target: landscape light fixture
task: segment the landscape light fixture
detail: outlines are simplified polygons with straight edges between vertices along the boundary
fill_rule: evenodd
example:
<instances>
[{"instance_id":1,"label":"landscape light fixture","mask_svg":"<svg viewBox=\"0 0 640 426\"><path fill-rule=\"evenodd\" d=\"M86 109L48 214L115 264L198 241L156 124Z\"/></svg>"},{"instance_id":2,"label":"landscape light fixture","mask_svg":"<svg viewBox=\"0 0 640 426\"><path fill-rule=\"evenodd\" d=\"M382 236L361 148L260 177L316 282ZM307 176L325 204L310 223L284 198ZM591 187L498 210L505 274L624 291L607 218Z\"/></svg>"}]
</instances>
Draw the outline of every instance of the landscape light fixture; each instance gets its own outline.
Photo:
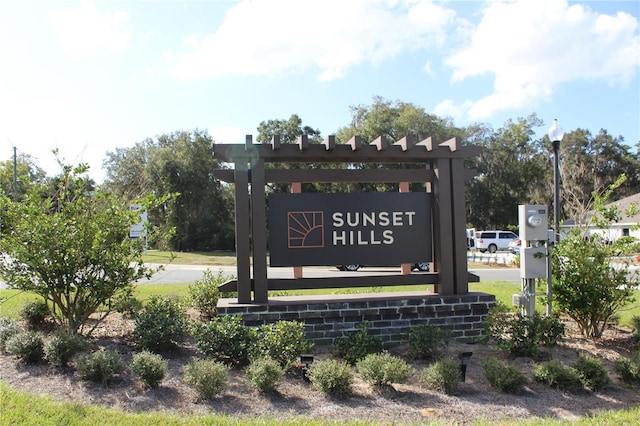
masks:
<instances>
[{"instance_id":1,"label":"landscape light fixture","mask_svg":"<svg viewBox=\"0 0 640 426\"><path fill-rule=\"evenodd\" d=\"M465 382L466 380L466 376L467 362L472 355L473 353L469 351L470 352L461 352L458 356L460 363L460 365L459 363L462 380L460 381Z\"/></svg>"},{"instance_id":2,"label":"landscape light fixture","mask_svg":"<svg viewBox=\"0 0 640 426\"><path fill-rule=\"evenodd\" d=\"M309 380L307 376L307 374L309 370L311 365L314 361L314 356L310 354L300 354L299 359L303 376L305 380Z\"/></svg>"}]
</instances>

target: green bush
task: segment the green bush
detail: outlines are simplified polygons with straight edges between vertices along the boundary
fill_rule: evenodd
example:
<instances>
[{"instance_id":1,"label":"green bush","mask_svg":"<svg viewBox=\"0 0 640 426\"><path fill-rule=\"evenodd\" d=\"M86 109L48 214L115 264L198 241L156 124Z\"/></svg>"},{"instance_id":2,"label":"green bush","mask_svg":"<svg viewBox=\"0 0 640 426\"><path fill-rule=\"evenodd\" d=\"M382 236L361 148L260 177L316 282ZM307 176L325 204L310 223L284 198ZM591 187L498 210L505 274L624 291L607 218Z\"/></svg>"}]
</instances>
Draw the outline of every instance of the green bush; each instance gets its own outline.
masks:
<instances>
[{"instance_id":1,"label":"green bush","mask_svg":"<svg viewBox=\"0 0 640 426\"><path fill-rule=\"evenodd\" d=\"M356 365L359 374L362 379L368 383L375 386L389 386L393 383L405 383L408 379L415 371L407 362L402 359L387 352L383 352L378 354L370 354L358 361Z\"/></svg>"},{"instance_id":2,"label":"green bush","mask_svg":"<svg viewBox=\"0 0 640 426\"><path fill-rule=\"evenodd\" d=\"M343 397L351 393L351 389L354 379L354 375L351 366L344 361L328 359L313 363L309 368L307 375L314 388L318 389L325 394L339 397Z\"/></svg>"},{"instance_id":3,"label":"green bush","mask_svg":"<svg viewBox=\"0 0 640 426\"><path fill-rule=\"evenodd\" d=\"M225 387L228 377L228 367L224 364L217 361L205 359L193 359L185 366L184 373L184 381L197 392L200 397L204 399L209 399L221 394Z\"/></svg>"},{"instance_id":4,"label":"green bush","mask_svg":"<svg viewBox=\"0 0 640 426\"><path fill-rule=\"evenodd\" d=\"M496 341L497 347L505 352L518 356L535 356L539 351L539 345L554 346L564 334L564 325L555 317L542 317L537 311L531 316L527 316L519 312L505 311L501 309L491 310L484 322L485 332Z\"/></svg>"},{"instance_id":5,"label":"green bush","mask_svg":"<svg viewBox=\"0 0 640 426\"><path fill-rule=\"evenodd\" d=\"M452 393L458 389L459 384L463 379L459 361L449 356L441 359L430 365L419 373L419 381L425 388L444 392L448 394Z\"/></svg>"},{"instance_id":6,"label":"green bush","mask_svg":"<svg viewBox=\"0 0 640 426\"><path fill-rule=\"evenodd\" d=\"M221 295L219 286L230 278L224 275L221 269L215 276L210 270L206 270L202 278L189 285L189 290L191 305L199 311L204 318L211 319L217 315L217 305Z\"/></svg>"},{"instance_id":7,"label":"green bush","mask_svg":"<svg viewBox=\"0 0 640 426\"><path fill-rule=\"evenodd\" d=\"M179 301L170 298L158 296L152 296L148 301L144 309L136 319L135 324L134 335L138 340L139 344L144 348L153 351L160 351L172 349L184 341L184 338L188 331L188 320L185 311Z\"/></svg>"},{"instance_id":8,"label":"green bush","mask_svg":"<svg viewBox=\"0 0 640 426\"><path fill-rule=\"evenodd\" d=\"M635 335L636 340L640 341L640 316L636 315L635 315L631 317L632 330Z\"/></svg>"},{"instance_id":9,"label":"green bush","mask_svg":"<svg viewBox=\"0 0 640 426\"><path fill-rule=\"evenodd\" d=\"M628 383L635 383L640 382L640 351L637 350L631 354L631 358L621 358L617 359L614 363L614 371L619 375L621 379Z\"/></svg>"},{"instance_id":10,"label":"green bush","mask_svg":"<svg viewBox=\"0 0 640 426\"><path fill-rule=\"evenodd\" d=\"M129 288L124 291L120 292L111 302L111 309L121 314L127 318L135 318L138 314L143 308L143 303L133 295L133 289Z\"/></svg>"},{"instance_id":11,"label":"green bush","mask_svg":"<svg viewBox=\"0 0 640 426\"><path fill-rule=\"evenodd\" d=\"M29 302L23 305L20 309L19 313L19 317L25 321L30 328L34 329L38 329L43 326L45 320L50 314L50 310L48 304L43 300L34 300L36 301Z\"/></svg>"},{"instance_id":12,"label":"green bush","mask_svg":"<svg viewBox=\"0 0 640 426\"><path fill-rule=\"evenodd\" d=\"M549 361L541 363L535 366L534 371L534 376L535 380L546 385L563 390L576 390L582 387L581 382L576 370L565 366L558 360L554 359Z\"/></svg>"},{"instance_id":13,"label":"green bush","mask_svg":"<svg viewBox=\"0 0 640 426\"><path fill-rule=\"evenodd\" d=\"M516 393L522 389L523 385L527 383L527 378L515 366L508 364L504 364L495 359L488 359L483 365L483 370L484 376L489 382L491 386L503 392L510 393Z\"/></svg>"},{"instance_id":14,"label":"green bush","mask_svg":"<svg viewBox=\"0 0 640 426\"><path fill-rule=\"evenodd\" d=\"M312 343L304 340L304 323L297 321L279 321L274 324L265 324L259 328L255 357L269 357L275 359L286 369L296 362L299 355L310 352L313 346Z\"/></svg>"},{"instance_id":15,"label":"green bush","mask_svg":"<svg viewBox=\"0 0 640 426\"><path fill-rule=\"evenodd\" d=\"M278 384L284 375L285 371L277 361L268 357L267 357L253 359L245 371L245 377L250 384L257 389L263 392L270 392L276 389Z\"/></svg>"},{"instance_id":16,"label":"green bush","mask_svg":"<svg viewBox=\"0 0 640 426\"><path fill-rule=\"evenodd\" d=\"M5 344L5 351L26 363L39 363L43 358L44 354L43 349L44 345L42 336L38 333L28 330L17 332L8 338Z\"/></svg>"},{"instance_id":17,"label":"green bush","mask_svg":"<svg viewBox=\"0 0 640 426\"><path fill-rule=\"evenodd\" d=\"M168 372L168 362L159 355L145 350L139 353L134 354L131 361L131 369L132 373L141 379L145 386L149 388L157 388Z\"/></svg>"},{"instance_id":18,"label":"green bush","mask_svg":"<svg viewBox=\"0 0 640 426\"><path fill-rule=\"evenodd\" d=\"M104 384L116 375L121 373L124 369L124 363L119 354L114 351L105 350L79 356L76 361L76 368L81 379Z\"/></svg>"},{"instance_id":19,"label":"green bush","mask_svg":"<svg viewBox=\"0 0 640 426\"><path fill-rule=\"evenodd\" d=\"M214 317L211 322L203 323L196 323L193 327L193 334L196 341L196 346L203 354L214 359L228 364L243 365L248 364L250 356L255 351L255 347L257 340L257 334L256 330L243 324L240 316L234 315L224 315L226 316Z\"/></svg>"},{"instance_id":20,"label":"green bush","mask_svg":"<svg viewBox=\"0 0 640 426\"><path fill-rule=\"evenodd\" d=\"M408 339L409 347L409 356L420 359L434 359L440 350L446 348L451 333L449 330L439 327L426 324L416 327L414 327L410 330Z\"/></svg>"},{"instance_id":21,"label":"green bush","mask_svg":"<svg viewBox=\"0 0 640 426\"><path fill-rule=\"evenodd\" d=\"M336 338L334 344L335 353L352 366L359 360L370 354L381 353L383 348L381 336L370 335L368 331L368 322L364 321L357 326L358 331L349 333L342 337Z\"/></svg>"},{"instance_id":22,"label":"green bush","mask_svg":"<svg viewBox=\"0 0 640 426\"><path fill-rule=\"evenodd\" d=\"M0 318L0 351L6 351L6 341L12 336L24 330L20 325L20 324L16 322L6 318Z\"/></svg>"},{"instance_id":23,"label":"green bush","mask_svg":"<svg viewBox=\"0 0 640 426\"><path fill-rule=\"evenodd\" d=\"M601 360L592 356L583 354L579 354L577 361L571 366L576 372L577 376L584 387L592 391L597 391L602 389L608 385L611 381L605 368L604 368Z\"/></svg>"},{"instance_id":24,"label":"green bush","mask_svg":"<svg viewBox=\"0 0 640 426\"><path fill-rule=\"evenodd\" d=\"M75 334L71 334L65 331L60 331L45 341L44 346L44 355L46 360L51 364L57 366L66 366L76 354L84 350L88 347L88 343L82 336Z\"/></svg>"}]
</instances>

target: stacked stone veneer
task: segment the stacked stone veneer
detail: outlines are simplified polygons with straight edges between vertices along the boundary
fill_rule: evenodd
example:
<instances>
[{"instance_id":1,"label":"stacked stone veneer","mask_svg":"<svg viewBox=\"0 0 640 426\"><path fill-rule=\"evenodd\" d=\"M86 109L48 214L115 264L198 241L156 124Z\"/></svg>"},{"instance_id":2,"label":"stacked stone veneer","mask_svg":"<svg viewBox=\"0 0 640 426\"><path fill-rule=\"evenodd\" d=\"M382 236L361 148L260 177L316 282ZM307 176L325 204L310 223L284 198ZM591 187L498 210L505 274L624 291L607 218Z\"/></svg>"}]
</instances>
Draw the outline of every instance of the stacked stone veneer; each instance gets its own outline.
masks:
<instances>
[{"instance_id":1,"label":"stacked stone veneer","mask_svg":"<svg viewBox=\"0 0 640 426\"><path fill-rule=\"evenodd\" d=\"M495 296L477 292L460 295L443 296L421 292L405 292L403 293L384 293L360 295L343 295L270 298L269 303L264 305L240 304L234 299L224 299L219 302L218 315L241 315L245 325L256 326L272 323L282 320L297 320L305 323L305 338L319 346L332 345L336 338L357 330L357 325L367 320L369 333L381 336L385 347L393 346L405 342L408 333L412 327L427 324L442 327L451 331L453 339L462 340L471 340L482 333L482 321L496 302Z\"/></svg>"}]
</instances>

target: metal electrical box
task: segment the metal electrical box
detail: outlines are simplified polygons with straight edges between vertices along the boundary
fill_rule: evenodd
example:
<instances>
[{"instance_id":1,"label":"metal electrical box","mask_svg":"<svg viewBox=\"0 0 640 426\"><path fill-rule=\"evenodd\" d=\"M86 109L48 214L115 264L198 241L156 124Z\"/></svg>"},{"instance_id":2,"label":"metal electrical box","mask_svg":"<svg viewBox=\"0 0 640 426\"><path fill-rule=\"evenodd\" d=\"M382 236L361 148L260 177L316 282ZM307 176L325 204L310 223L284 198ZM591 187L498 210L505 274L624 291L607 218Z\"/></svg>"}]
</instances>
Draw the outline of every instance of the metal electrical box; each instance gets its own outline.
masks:
<instances>
[{"instance_id":1,"label":"metal electrical box","mask_svg":"<svg viewBox=\"0 0 640 426\"><path fill-rule=\"evenodd\" d=\"M522 241L523 239L522 247L525 246L524 241L547 241L548 237L548 224L547 217L548 213L546 205L519 205L519 236Z\"/></svg>"},{"instance_id":2,"label":"metal electrical box","mask_svg":"<svg viewBox=\"0 0 640 426\"><path fill-rule=\"evenodd\" d=\"M536 247L522 247L520 253L520 262L521 278L528 279L543 278L547 278L547 250L546 246L540 246Z\"/></svg>"}]
</instances>

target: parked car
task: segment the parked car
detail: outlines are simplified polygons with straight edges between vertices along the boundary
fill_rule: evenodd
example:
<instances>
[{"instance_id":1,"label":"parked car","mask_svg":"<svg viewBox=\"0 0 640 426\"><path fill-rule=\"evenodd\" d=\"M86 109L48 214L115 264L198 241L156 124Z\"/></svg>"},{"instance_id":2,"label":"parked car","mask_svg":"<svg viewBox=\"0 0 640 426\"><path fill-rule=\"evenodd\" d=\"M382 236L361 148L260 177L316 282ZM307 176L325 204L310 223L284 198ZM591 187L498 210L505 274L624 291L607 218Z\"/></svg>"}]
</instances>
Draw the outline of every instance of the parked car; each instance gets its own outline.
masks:
<instances>
[{"instance_id":1,"label":"parked car","mask_svg":"<svg viewBox=\"0 0 640 426\"><path fill-rule=\"evenodd\" d=\"M521 245L522 241L518 238L510 241L508 246L508 250L513 254L519 254L520 252Z\"/></svg>"},{"instance_id":2,"label":"parked car","mask_svg":"<svg viewBox=\"0 0 640 426\"><path fill-rule=\"evenodd\" d=\"M430 272L430 267L428 262L420 262L412 264L412 271ZM340 265L336 266L338 270L345 271L356 271L362 267L367 265L349 264L344 265Z\"/></svg>"},{"instance_id":3,"label":"parked car","mask_svg":"<svg viewBox=\"0 0 640 426\"><path fill-rule=\"evenodd\" d=\"M488 230L486 231L480 231L476 233L476 249L483 253L487 251L494 253L499 250L505 251L509 249L509 242L514 239L519 239L518 235L511 231Z\"/></svg>"}]
</instances>

